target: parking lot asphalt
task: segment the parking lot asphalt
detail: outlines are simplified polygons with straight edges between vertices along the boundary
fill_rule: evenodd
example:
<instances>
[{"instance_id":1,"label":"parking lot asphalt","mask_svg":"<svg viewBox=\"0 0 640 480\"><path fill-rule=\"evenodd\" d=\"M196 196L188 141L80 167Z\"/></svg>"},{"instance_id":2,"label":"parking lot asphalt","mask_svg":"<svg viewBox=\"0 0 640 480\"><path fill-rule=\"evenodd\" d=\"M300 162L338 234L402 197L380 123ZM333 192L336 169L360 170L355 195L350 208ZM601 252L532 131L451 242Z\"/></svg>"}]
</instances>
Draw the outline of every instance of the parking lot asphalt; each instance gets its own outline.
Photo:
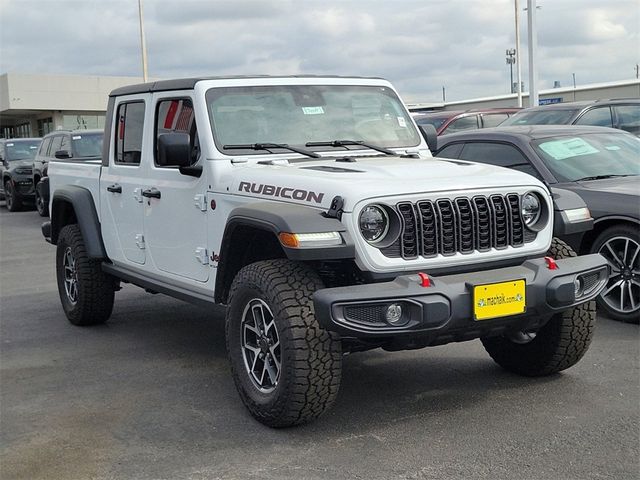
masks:
<instances>
[{"instance_id":1,"label":"parking lot asphalt","mask_svg":"<svg viewBox=\"0 0 640 480\"><path fill-rule=\"evenodd\" d=\"M60 306L55 281L55 247L45 243L40 232L41 218L33 211L10 213L0 206L0 479L315 479L631 479L640 477L640 339L638 325L621 324L599 316L594 342L582 362L561 374L533 380L507 373L495 365L477 341L393 354L378 350L345 357L341 390L335 407L313 424L273 431L253 420L240 402L231 377L224 344L223 313L199 308L127 285L118 293L113 316L106 325L86 328L69 325Z\"/></svg>"}]
</instances>

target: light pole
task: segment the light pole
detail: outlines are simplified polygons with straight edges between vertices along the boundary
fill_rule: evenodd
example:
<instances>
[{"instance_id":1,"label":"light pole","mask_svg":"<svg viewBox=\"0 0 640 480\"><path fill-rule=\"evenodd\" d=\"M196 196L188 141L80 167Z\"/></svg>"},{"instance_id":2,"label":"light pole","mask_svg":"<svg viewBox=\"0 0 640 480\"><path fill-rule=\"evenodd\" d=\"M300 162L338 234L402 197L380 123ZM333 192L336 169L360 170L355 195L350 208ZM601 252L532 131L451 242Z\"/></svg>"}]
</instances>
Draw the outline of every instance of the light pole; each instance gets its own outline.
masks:
<instances>
[{"instance_id":1,"label":"light pole","mask_svg":"<svg viewBox=\"0 0 640 480\"><path fill-rule=\"evenodd\" d=\"M140 36L142 56L143 82L147 82L148 78L147 69L147 57L145 37L144 31L143 16L143 11L142 0L138 0L139 19L140 31Z\"/></svg>"},{"instance_id":2,"label":"light pole","mask_svg":"<svg viewBox=\"0 0 640 480\"><path fill-rule=\"evenodd\" d=\"M513 70L513 66L516 61L515 57L516 53L516 49L507 49L506 52L506 62L510 67L510 93L514 93Z\"/></svg>"},{"instance_id":3,"label":"light pole","mask_svg":"<svg viewBox=\"0 0 640 480\"><path fill-rule=\"evenodd\" d=\"M516 88L517 94L517 106L522 108L522 87L521 89L522 81L521 61L520 54L520 35L519 12L519 0L514 0L515 14L515 33L516 57L515 57L517 76L517 84Z\"/></svg>"},{"instance_id":4,"label":"light pole","mask_svg":"<svg viewBox=\"0 0 640 480\"><path fill-rule=\"evenodd\" d=\"M536 9L536 0L527 0L528 26L528 39L529 73L529 107L538 106L539 100L537 85L536 53L537 47Z\"/></svg>"}]
</instances>

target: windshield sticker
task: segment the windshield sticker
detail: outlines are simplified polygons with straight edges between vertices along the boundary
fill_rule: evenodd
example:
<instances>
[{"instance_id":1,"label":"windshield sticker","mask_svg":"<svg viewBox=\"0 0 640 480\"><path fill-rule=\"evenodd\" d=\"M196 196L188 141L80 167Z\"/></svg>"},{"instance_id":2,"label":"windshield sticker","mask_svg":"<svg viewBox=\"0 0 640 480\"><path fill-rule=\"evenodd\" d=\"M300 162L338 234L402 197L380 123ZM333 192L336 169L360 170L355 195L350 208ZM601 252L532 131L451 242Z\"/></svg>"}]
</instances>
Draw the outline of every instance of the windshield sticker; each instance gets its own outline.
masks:
<instances>
[{"instance_id":1,"label":"windshield sticker","mask_svg":"<svg viewBox=\"0 0 640 480\"><path fill-rule=\"evenodd\" d=\"M567 158L597 153L600 152L584 140L580 138L569 138L567 139L557 140L541 143L539 146L542 150L556 160L563 160Z\"/></svg>"},{"instance_id":2,"label":"windshield sticker","mask_svg":"<svg viewBox=\"0 0 640 480\"><path fill-rule=\"evenodd\" d=\"M611 151L617 151L621 149L619 146L613 145L609 145L611 146L605 146L605 149Z\"/></svg>"},{"instance_id":3,"label":"windshield sticker","mask_svg":"<svg viewBox=\"0 0 640 480\"><path fill-rule=\"evenodd\" d=\"M14 146L14 143L7 143L6 145L7 147L11 147Z\"/></svg>"},{"instance_id":4,"label":"windshield sticker","mask_svg":"<svg viewBox=\"0 0 640 480\"><path fill-rule=\"evenodd\" d=\"M33 150L38 148L38 146L30 146L29 148Z\"/></svg>"},{"instance_id":5,"label":"windshield sticker","mask_svg":"<svg viewBox=\"0 0 640 480\"><path fill-rule=\"evenodd\" d=\"M319 107L302 107L302 110L305 115L314 115L323 114L325 113L322 106L317 106Z\"/></svg>"},{"instance_id":6,"label":"windshield sticker","mask_svg":"<svg viewBox=\"0 0 640 480\"><path fill-rule=\"evenodd\" d=\"M397 117L397 120L400 127L405 128L406 128L406 120L402 117Z\"/></svg>"},{"instance_id":7,"label":"windshield sticker","mask_svg":"<svg viewBox=\"0 0 640 480\"><path fill-rule=\"evenodd\" d=\"M75 140L79 140L83 137L79 136L73 136L72 139Z\"/></svg>"}]
</instances>

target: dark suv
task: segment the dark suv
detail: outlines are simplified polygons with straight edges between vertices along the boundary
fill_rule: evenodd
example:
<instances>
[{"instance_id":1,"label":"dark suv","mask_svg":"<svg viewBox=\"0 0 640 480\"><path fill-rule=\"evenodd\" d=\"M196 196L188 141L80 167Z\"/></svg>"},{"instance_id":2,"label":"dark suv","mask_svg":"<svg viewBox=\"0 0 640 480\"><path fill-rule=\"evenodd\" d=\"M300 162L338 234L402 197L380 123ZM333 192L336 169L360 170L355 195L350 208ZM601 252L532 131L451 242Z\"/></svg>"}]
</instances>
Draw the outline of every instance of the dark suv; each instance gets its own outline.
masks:
<instances>
[{"instance_id":1,"label":"dark suv","mask_svg":"<svg viewBox=\"0 0 640 480\"><path fill-rule=\"evenodd\" d=\"M626 99L602 100L563 103L533 107L524 109L504 122L501 126L538 125L582 125L611 127L623 130L631 133L640 136L640 98Z\"/></svg>"},{"instance_id":2,"label":"dark suv","mask_svg":"<svg viewBox=\"0 0 640 480\"><path fill-rule=\"evenodd\" d=\"M34 195L34 187L32 179L32 163L41 140L40 138L21 138L19 139L0 139L0 174L2 181L0 185L0 197L4 198L9 211L19 211L22 207L24 201L33 201Z\"/></svg>"},{"instance_id":3,"label":"dark suv","mask_svg":"<svg viewBox=\"0 0 640 480\"><path fill-rule=\"evenodd\" d=\"M37 211L42 216L48 216L48 188L39 181L47 176L48 161L62 160L66 159L76 161L96 160L101 159L103 134L103 130L58 130L43 137L41 145L33 163L33 183L35 187L35 198Z\"/></svg>"},{"instance_id":4,"label":"dark suv","mask_svg":"<svg viewBox=\"0 0 640 480\"><path fill-rule=\"evenodd\" d=\"M493 108L489 109L478 109L462 111L445 111L422 113L414 112L412 116L418 125L432 125L436 130L437 135L441 135L453 133L466 130L494 127L501 124L521 109L517 108Z\"/></svg>"}]
</instances>

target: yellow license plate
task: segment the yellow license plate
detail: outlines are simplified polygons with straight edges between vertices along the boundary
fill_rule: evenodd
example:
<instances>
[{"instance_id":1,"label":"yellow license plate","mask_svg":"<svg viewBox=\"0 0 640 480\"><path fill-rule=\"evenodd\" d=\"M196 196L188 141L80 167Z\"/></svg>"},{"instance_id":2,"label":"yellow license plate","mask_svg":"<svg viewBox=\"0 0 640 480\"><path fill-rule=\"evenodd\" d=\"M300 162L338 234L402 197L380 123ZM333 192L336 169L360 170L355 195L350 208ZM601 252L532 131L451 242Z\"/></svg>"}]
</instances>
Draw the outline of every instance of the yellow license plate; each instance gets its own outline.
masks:
<instances>
[{"instance_id":1,"label":"yellow license plate","mask_svg":"<svg viewBox=\"0 0 640 480\"><path fill-rule=\"evenodd\" d=\"M477 285L473 287L474 316L475 320L482 320L520 314L526 311L525 291L526 283L524 279L505 282L481 285Z\"/></svg>"}]
</instances>

